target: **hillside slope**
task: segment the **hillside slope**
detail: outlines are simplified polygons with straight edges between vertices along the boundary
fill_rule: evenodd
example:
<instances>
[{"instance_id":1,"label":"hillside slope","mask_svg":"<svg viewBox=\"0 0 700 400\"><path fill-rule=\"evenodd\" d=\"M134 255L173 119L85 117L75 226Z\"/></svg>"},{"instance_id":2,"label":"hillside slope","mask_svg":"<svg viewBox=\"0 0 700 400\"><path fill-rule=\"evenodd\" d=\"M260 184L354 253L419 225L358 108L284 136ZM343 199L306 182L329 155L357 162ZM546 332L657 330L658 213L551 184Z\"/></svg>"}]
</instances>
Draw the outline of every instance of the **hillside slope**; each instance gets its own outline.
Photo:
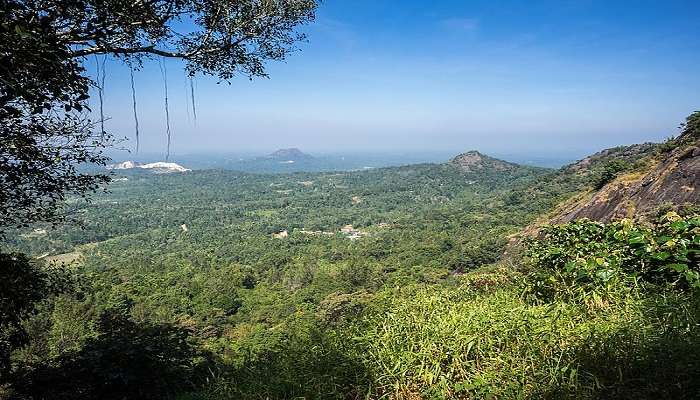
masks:
<instances>
[{"instance_id":1,"label":"hillside slope","mask_svg":"<svg viewBox=\"0 0 700 400\"><path fill-rule=\"evenodd\" d=\"M559 210L559 214L552 219L552 223L565 223L577 219L586 218L603 222L624 218L644 219L665 209L677 209L695 206L700 202L700 192L697 187L700 182L700 143L698 127L689 123L681 136L666 145L668 151L653 152L640 161L641 166L618 177L603 186L592 194L588 193L565 205ZM591 158L569 168L576 169Z\"/></svg>"}]
</instances>

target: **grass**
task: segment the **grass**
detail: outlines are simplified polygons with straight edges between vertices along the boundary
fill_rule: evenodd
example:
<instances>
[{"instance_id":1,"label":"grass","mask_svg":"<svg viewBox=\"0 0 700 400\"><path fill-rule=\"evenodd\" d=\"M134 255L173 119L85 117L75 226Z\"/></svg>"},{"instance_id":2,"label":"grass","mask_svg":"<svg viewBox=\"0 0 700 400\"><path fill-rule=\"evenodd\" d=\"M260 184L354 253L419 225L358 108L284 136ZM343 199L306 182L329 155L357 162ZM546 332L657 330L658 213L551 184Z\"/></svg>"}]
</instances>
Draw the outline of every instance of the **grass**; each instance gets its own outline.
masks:
<instances>
[{"instance_id":1,"label":"grass","mask_svg":"<svg viewBox=\"0 0 700 400\"><path fill-rule=\"evenodd\" d=\"M525 295L524 284L513 272L492 269L465 275L459 287L413 286L386 290L373 298L360 318L345 324L320 326L301 315L274 330L279 339L271 346L268 337L260 340L269 347L247 357L245 362L223 374L204 391L187 398L202 399L240 398L245 399L518 399L691 399L700 396L700 304L692 294L621 286L604 297L594 297L582 302L566 301L538 302Z\"/></svg>"},{"instance_id":2,"label":"grass","mask_svg":"<svg viewBox=\"0 0 700 400\"><path fill-rule=\"evenodd\" d=\"M356 327L355 338L360 345L363 363L374 372L372 398L412 399L485 398L503 399L542 398L600 398L612 393L615 398L695 398L699 388L697 368L700 364L697 302L682 294L666 295L643 295L636 289L620 289L614 297L578 304L559 301L547 304L529 302L516 284L486 289L487 276L455 289L417 288L402 289L388 296L386 307Z\"/></svg>"}]
</instances>

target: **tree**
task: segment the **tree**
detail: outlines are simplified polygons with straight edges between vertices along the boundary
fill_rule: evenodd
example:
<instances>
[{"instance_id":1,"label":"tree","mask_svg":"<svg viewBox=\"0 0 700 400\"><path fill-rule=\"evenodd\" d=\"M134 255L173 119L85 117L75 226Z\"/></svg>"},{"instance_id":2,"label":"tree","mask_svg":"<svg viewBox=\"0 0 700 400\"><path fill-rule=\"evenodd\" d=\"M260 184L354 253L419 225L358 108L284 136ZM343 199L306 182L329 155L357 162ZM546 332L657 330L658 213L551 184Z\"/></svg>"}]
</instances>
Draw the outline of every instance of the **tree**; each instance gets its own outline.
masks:
<instances>
[{"instance_id":1,"label":"tree","mask_svg":"<svg viewBox=\"0 0 700 400\"><path fill-rule=\"evenodd\" d=\"M62 219L59 204L69 194L88 195L108 180L108 176L85 173L78 168L82 164L104 164L107 160L102 151L113 143L111 136L89 117L89 88L98 84L87 77L83 64L88 56L108 55L138 69L144 58L165 57L182 59L188 75L203 74L227 80L239 75L251 78L266 76L265 63L269 60L282 60L304 36L296 28L313 20L318 0L0 0L0 230L37 221L56 221Z\"/></svg>"},{"instance_id":2,"label":"tree","mask_svg":"<svg viewBox=\"0 0 700 400\"><path fill-rule=\"evenodd\" d=\"M624 160L613 160L605 164L600 174L600 176L596 182L595 187L597 190L602 189L606 185L611 182L615 179L623 172L630 168L630 163Z\"/></svg>"},{"instance_id":3,"label":"tree","mask_svg":"<svg viewBox=\"0 0 700 400\"><path fill-rule=\"evenodd\" d=\"M681 125L681 131L682 129L681 137L682 141L684 139L690 142L700 137L700 111L695 111L690 115L686 118L686 122Z\"/></svg>"},{"instance_id":4,"label":"tree","mask_svg":"<svg viewBox=\"0 0 700 400\"><path fill-rule=\"evenodd\" d=\"M70 285L70 278L59 271L40 268L21 255L10 255L0 253L0 377L6 378L10 368L10 356L12 351L27 344L29 340L28 334L22 324L24 319L36 313L40 303L49 297L60 292L68 289ZM6 383L0 378L0 385Z\"/></svg>"},{"instance_id":5,"label":"tree","mask_svg":"<svg viewBox=\"0 0 700 400\"><path fill-rule=\"evenodd\" d=\"M19 372L13 388L21 398L82 399L167 399L182 391L195 389L203 380L204 370L209 360L208 354L196 349L187 330L172 325L136 323L129 319L122 310L107 310L100 316L98 324L99 335L86 343L80 351L64 353L51 362Z\"/></svg>"}]
</instances>

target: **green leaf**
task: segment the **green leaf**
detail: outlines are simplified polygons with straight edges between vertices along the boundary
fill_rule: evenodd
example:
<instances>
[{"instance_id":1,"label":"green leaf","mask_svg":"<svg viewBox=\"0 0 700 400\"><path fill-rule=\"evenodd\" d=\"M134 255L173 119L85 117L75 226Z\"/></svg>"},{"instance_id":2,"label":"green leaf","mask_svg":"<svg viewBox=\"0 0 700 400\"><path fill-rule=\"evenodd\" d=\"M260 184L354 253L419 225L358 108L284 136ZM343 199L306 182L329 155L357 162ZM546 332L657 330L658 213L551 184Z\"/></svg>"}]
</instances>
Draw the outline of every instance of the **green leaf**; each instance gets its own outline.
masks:
<instances>
[{"instance_id":1,"label":"green leaf","mask_svg":"<svg viewBox=\"0 0 700 400\"><path fill-rule=\"evenodd\" d=\"M688 270L688 266L687 264L679 263L673 263L675 264L670 264L666 265L666 268L671 269L679 273L682 273Z\"/></svg>"},{"instance_id":2,"label":"green leaf","mask_svg":"<svg viewBox=\"0 0 700 400\"><path fill-rule=\"evenodd\" d=\"M602 281L607 283L615 274L613 270L602 270L604 271L600 271L595 275Z\"/></svg>"},{"instance_id":3,"label":"green leaf","mask_svg":"<svg viewBox=\"0 0 700 400\"><path fill-rule=\"evenodd\" d=\"M676 231L680 231L685 230L687 229L689 225L686 221L682 220L678 220L680 221L673 222L670 227Z\"/></svg>"},{"instance_id":4,"label":"green leaf","mask_svg":"<svg viewBox=\"0 0 700 400\"><path fill-rule=\"evenodd\" d=\"M629 243L632 244L646 244L646 239L642 233L638 232L631 232L629 238Z\"/></svg>"}]
</instances>

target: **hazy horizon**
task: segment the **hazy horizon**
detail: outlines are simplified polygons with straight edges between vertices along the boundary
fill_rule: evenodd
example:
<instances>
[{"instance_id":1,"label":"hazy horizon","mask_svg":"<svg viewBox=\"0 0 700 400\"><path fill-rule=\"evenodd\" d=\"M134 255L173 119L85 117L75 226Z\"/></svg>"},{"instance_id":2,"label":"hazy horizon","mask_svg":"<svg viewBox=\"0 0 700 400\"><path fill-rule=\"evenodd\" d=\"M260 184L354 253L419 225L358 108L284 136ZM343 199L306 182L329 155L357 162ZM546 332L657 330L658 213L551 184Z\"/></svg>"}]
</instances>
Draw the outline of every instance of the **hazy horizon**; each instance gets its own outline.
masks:
<instances>
[{"instance_id":1,"label":"hazy horizon","mask_svg":"<svg viewBox=\"0 0 700 400\"><path fill-rule=\"evenodd\" d=\"M676 127L700 105L700 76L696 71L700 56L700 26L693 16L700 12L700 3L681 1L640 3L636 7L599 1L552 1L500 4L448 1L427 5L423 2L369 1L350 2L326 1L319 8L317 21L303 28L309 39L284 63L268 64L269 79L234 78L229 85L204 76L196 78L196 122L190 102L188 82L179 63L166 60L174 154L216 152L270 152L278 148L297 147L307 152L370 151L459 153L474 149L490 154L579 157L608 147L663 139L677 133ZM148 62L135 75L142 151L164 153L166 145L163 79L156 62ZM110 119L105 126L117 136L131 139L124 146L135 148L128 69L117 62L108 62L104 109ZM94 71L94 60L89 59L86 66Z\"/></svg>"}]
</instances>

